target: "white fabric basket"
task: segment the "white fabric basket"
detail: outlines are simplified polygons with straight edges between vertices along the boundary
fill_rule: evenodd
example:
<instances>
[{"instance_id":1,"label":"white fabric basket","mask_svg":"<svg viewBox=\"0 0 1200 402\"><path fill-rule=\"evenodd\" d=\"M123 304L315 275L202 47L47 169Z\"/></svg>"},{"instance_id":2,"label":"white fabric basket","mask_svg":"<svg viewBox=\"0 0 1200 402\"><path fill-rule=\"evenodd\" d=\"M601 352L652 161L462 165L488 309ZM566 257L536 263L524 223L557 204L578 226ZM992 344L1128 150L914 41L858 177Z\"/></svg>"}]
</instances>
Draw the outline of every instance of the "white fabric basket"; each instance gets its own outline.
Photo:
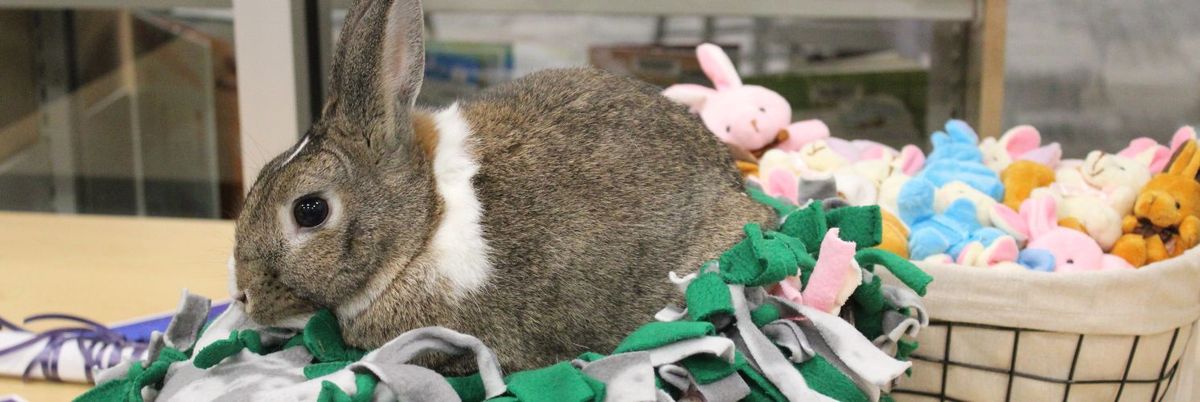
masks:
<instances>
[{"instance_id":1,"label":"white fabric basket","mask_svg":"<svg viewBox=\"0 0 1200 402\"><path fill-rule=\"evenodd\" d=\"M1200 313L1200 249L1193 249L1178 257L1135 270L1074 273L1009 272L944 264L918 264L935 278L923 300L932 317L932 324L919 335L920 348L914 353L912 377L903 378L893 395L897 401L1200 401L1193 389L1196 379L1195 329Z\"/></svg>"}]
</instances>

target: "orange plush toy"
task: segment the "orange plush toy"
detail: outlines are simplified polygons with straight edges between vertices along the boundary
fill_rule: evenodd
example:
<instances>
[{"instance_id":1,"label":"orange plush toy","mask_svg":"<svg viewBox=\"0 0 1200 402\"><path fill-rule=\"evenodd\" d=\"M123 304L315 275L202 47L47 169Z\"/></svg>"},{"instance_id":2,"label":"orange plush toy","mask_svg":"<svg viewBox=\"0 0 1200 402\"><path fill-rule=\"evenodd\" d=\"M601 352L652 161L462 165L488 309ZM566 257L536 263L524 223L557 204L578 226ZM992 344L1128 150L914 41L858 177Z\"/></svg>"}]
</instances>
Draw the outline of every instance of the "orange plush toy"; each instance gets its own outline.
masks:
<instances>
[{"instance_id":1,"label":"orange plush toy","mask_svg":"<svg viewBox=\"0 0 1200 402\"><path fill-rule=\"evenodd\" d=\"M1189 140L1183 146L1166 172L1154 176L1139 193L1134 204L1133 214L1125 217L1122 222L1123 235L1115 244L1112 252L1137 267L1179 255L1196 245L1200 232L1200 187L1197 176L1200 171L1200 155L1197 151L1197 140Z\"/></svg>"},{"instance_id":2,"label":"orange plush toy","mask_svg":"<svg viewBox=\"0 0 1200 402\"><path fill-rule=\"evenodd\" d=\"M909 231L900 219L888 211L881 209L883 234L881 243L876 247L884 250L889 251L905 259L909 258L908 241Z\"/></svg>"},{"instance_id":3,"label":"orange plush toy","mask_svg":"<svg viewBox=\"0 0 1200 402\"><path fill-rule=\"evenodd\" d=\"M1003 203L1014 210L1018 210L1023 202L1030 197L1034 189L1047 186L1055 181L1055 171L1047 166L1031 160L1019 160L1013 162L1001 172L1000 176L1005 188Z\"/></svg>"}]
</instances>

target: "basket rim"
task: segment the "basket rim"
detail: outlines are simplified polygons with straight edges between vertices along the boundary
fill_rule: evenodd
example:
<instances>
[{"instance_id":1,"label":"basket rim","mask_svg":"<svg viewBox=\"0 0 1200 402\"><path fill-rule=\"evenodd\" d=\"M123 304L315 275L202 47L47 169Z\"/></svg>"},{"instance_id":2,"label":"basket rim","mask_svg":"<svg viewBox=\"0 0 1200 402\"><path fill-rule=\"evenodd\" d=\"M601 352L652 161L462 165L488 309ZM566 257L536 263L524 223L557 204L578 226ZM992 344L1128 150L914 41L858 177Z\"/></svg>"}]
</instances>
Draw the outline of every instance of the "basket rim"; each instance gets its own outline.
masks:
<instances>
[{"instance_id":1,"label":"basket rim","mask_svg":"<svg viewBox=\"0 0 1200 402\"><path fill-rule=\"evenodd\" d=\"M1159 333L1195 323L1200 317L1200 249L1192 249L1177 257L1149 265L1136 270L1120 270L1062 273L996 270L952 264L914 262L933 277L924 301L932 319L937 320L1056 332L1105 335L1146 335ZM895 277L881 271L880 276L886 281L897 283Z\"/></svg>"}]
</instances>

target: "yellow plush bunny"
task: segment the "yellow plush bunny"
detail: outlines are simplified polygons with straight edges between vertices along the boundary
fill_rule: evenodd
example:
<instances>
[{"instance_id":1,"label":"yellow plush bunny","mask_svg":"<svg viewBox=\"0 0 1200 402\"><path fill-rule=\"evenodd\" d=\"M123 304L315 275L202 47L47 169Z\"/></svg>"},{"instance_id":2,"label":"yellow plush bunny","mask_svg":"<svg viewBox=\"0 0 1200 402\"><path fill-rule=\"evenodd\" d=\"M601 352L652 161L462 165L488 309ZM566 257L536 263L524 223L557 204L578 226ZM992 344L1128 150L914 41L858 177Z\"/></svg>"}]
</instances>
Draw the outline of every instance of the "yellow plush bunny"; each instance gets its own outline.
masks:
<instances>
[{"instance_id":1,"label":"yellow plush bunny","mask_svg":"<svg viewBox=\"0 0 1200 402\"><path fill-rule=\"evenodd\" d=\"M1179 255L1196 245L1200 232L1200 186L1196 176L1200 170L1200 154L1197 150L1196 140L1189 140L1184 145L1169 166L1168 170L1153 177L1138 194L1131 215L1126 216L1122 222L1123 235L1115 244L1112 253L1122 257L1131 264L1138 267Z\"/></svg>"}]
</instances>

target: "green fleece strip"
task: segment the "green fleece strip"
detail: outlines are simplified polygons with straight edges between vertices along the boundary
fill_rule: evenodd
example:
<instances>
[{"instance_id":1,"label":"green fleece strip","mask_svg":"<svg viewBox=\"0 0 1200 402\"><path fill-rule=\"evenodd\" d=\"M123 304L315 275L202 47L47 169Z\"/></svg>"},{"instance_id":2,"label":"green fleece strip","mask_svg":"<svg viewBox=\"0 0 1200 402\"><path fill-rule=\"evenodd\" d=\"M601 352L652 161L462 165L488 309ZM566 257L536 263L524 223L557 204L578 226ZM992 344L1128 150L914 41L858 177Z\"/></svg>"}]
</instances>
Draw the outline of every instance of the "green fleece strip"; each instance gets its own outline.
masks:
<instances>
[{"instance_id":1,"label":"green fleece strip","mask_svg":"<svg viewBox=\"0 0 1200 402\"><path fill-rule=\"evenodd\" d=\"M586 362L592 362L608 357L602 354L590 351L585 352L577 358Z\"/></svg>"},{"instance_id":2,"label":"green fleece strip","mask_svg":"<svg viewBox=\"0 0 1200 402\"><path fill-rule=\"evenodd\" d=\"M378 378L369 373L356 373L355 378L356 392L352 397L335 384L329 381L323 381L317 399L318 402L368 402L372 400L378 383Z\"/></svg>"},{"instance_id":3,"label":"green fleece strip","mask_svg":"<svg viewBox=\"0 0 1200 402\"><path fill-rule=\"evenodd\" d=\"M486 399L486 392L480 375L478 372L472 375L456 377L445 377L446 380L464 402L480 402Z\"/></svg>"},{"instance_id":4,"label":"green fleece strip","mask_svg":"<svg viewBox=\"0 0 1200 402\"><path fill-rule=\"evenodd\" d=\"M307 323L302 334L305 345L317 362L350 361L356 361L365 355L364 351L345 345L341 336L338 321L330 310L320 310Z\"/></svg>"},{"instance_id":5,"label":"green fleece strip","mask_svg":"<svg viewBox=\"0 0 1200 402\"><path fill-rule=\"evenodd\" d=\"M193 365L198 368L203 369L207 369L214 366L224 359L236 354L246 347L239 338L239 330L232 330L226 339L218 340L213 342L197 352L193 360Z\"/></svg>"},{"instance_id":6,"label":"green fleece strip","mask_svg":"<svg viewBox=\"0 0 1200 402\"><path fill-rule=\"evenodd\" d=\"M846 402L869 402L869 398L844 374L820 355L815 355L808 360L797 366L809 386L814 390L837 401Z\"/></svg>"},{"instance_id":7,"label":"green fleece strip","mask_svg":"<svg viewBox=\"0 0 1200 402\"><path fill-rule=\"evenodd\" d=\"M868 339L874 339L883 334L882 322L883 312L887 305L882 293L882 281L877 277L873 277L870 282L864 283L854 290L849 301L854 313L855 321L855 327Z\"/></svg>"},{"instance_id":8,"label":"green fleece strip","mask_svg":"<svg viewBox=\"0 0 1200 402\"><path fill-rule=\"evenodd\" d=\"M924 272L910 261L885 250L877 249L867 249L856 252L855 259L861 267L874 273L874 266L879 265L885 267L898 279L921 296L926 294L927 285L932 282L933 278Z\"/></svg>"},{"instance_id":9,"label":"green fleece strip","mask_svg":"<svg viewBox=\"0 0 1200 402\"><path fill-rule=\"evenodd\" d=\"M775 321L781 318L781 312L775 304L765 303L751 312L751 318L756 327L762 327Z\"/></svg>"},{"instance_id":10,"label":"green fleece strip","mask_svg":"<svg viewBox=\"0 0 1200 402\"><path fill-rule=\"evenodd\" d=\"M699 275L689 285L685 292L686 302L688 307L687 312L691 319L697 321L705 321L716 315L729 315L733 313L733 306L727 285L718 274L709 272Z\"/></svg>"},{"instance_id":11,"label":"green fleece strip","mask_svg":"<svg viewBox=\"0 0 1200 402\"><path fill-rule=\"evenodd\" d=\"M814 258L819 257L819 247L828 228L827 220L823 209L819 202L812 202L805 208L796 210L788 215L779 228L780 232L798 239L806 246L806 250L810 250Z\"/></svg>"},{"instance_id":12,"label":"green fleece strip","mask_svg":"<svg viewBox=\"0 0 1200 402\"><path fill-rule=\"evenodd\" d=\"M124 378L113 380L92 389L76 398L76 402L142 401L142 388L149 386L159 388L169 369L169 365L182 361L186 361L189 357L186 353L170 347L165 347L160 351L156 360L144 367L140 364L131 364Z\"/></svg>"},{"instance_id":13,"label":"green fleece strip","mask_svg":"<svg viewBox=\"0 0 1200 402\"><path fill-rule=\"evenodd\" d=\"M800 240L779 232L763 232L759 225L751 223L744 227L746 238L721 255L719 263L723 279L729 284L742 284L748 286L761 286L776 283L788 276L796 275L798 265L815 265L815 261Z\"/></svg>"},{"instance_id":14,"label":"green fleece strip","mask_svg":"<svg viewBox=\"0 0 1200 402\"><path fill-rule=\"evenodd\" d=\"M698 384L708 384L716 382L736 373L739 368L737 359L732 364L722 359L712 355L698 355L686 358L680 362L680 365L687 369ZM741 360L742 364L746 364L744 360Z\"/></svg>"},{"instance_id":15,"label":"green fleece strip","mask_svg":"<svg viewBox=\"0 0 1200 402\"><path fill-rule=\"evenodd\" d=\"M784 216L792 212L797 209L797 207L788 202L772 197L768 195L760 189L752 186L747 186L746 192L751 198L760 203L773 208L778 216Z\"/></svg>"},{"instance_id":16,"label":"green fleece strip","mask_svg":"<svg viewBox=\"0 0 1200 402\"><path fill-rule=\"evenodd\" d=\"M624 339L613 352L614 354L635 351L641 351L653 349L680 341L707 336L715 334L715 327L709 322L678 321L674 322L651 322L640 327Z\"/></svg>"},{"instance_id":17,"label":"green fleece strip","mask_svg":"<svg viewBox=\"0 0 1200 402\"><path fill-rule=\"evenodd\" d=\"M508 387L508 393L523 402L586 402L596 400L595 384L588 383L585 376L568 362L562 362L551 366L540 369L520 372L510 375L506 380Z\"/></svg>"},{"instance_id":18,"label":"green fleece strip","mask_svg":"<svg viewBox=\"0 0 1200 402\"><path fill-rule=\"evenodd\" d=\"M919 342L915 341L910 341L905 339L901 339L897 341L897 352L896 357L898 360L907 361L911 357L912 353L916 351L919 346Z\"/></svg>"},{"instance_id":19,"label":"green fleece strip","mask_svg":"<svg viewBox=\"0 0 1200 402\"><path fill-rule=\"evenodd\" d=\"M341 361L335 362L316 363L308 365L303 368L303 373L306 379L312 379L332 374L344 368L354 362L348 361Z\"/></svg>"},{"instance_id":20,"label":"green fleece strip","mask_svg":"<svg viewBox=\"0 0 1200 402\"><path fill-rule=\"evenodd\" d=\"M862 250L879 245L882 240L882 216L878 206L860 206L858 207L845 207L832 210L826 214L827 226L839 228L839 236L842 240L855 242L857 250Z\"/></svg>"}]
</instances>

